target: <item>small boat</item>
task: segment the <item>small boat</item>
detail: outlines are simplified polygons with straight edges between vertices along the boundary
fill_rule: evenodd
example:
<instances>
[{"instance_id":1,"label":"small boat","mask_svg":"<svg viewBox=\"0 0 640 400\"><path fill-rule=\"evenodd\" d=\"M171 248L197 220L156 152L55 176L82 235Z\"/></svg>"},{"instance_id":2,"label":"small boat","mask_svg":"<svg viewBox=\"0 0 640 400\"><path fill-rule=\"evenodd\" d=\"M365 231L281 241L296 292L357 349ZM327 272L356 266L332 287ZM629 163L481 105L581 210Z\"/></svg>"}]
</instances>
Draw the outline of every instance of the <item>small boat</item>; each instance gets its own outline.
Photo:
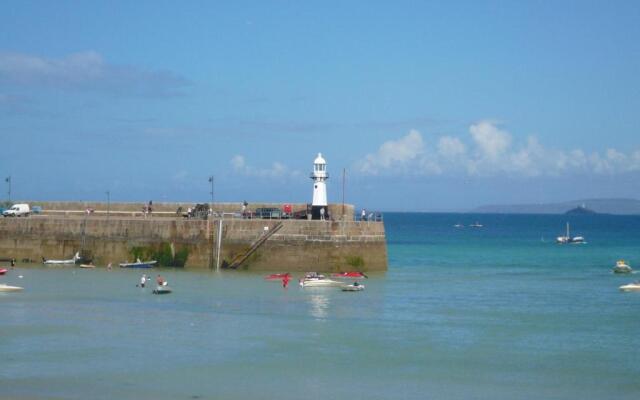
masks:
<instances>
[{"instance_id":1,"label":"small boat","mask_svg":"<svg viewBox=\"0 0 640 400\"><path fill-rule=\"evenodd\" d=\"M263 279L270 280L280 280L286 277L291 277L291 274L289 273L278 273L276 274L272 274L265 276L265 278Z\"/></svg>"},{"instance_id":2,"label":"small boat","mask_svg":"<svg viewBox=\"0 0 640 400\"><path fill-rule=\"evenodd\" d=\"M2 275L6 274L7 271L8 273L8 269L4 268L3 268L1 269L0 270L0 275Z\"/></svg>"},{"instance_id":3,"label":"small boat","mask_svg":"<svg viewBox=\"0 0 640 400\"><path fill-rule=\"evenodd\" d=\"M341 278L368 278L368 276L362 272L358 271L353 271L351 272L344 272L334 273L333 272L332 277Z\"/></svg>"},{"instance_id":4,"label":"small boat","mask_svg":"<svg viewBox=\"0 0 640 400\"><path fill-rule=\"evenodd\" d=\"M171 288L170 287L166 285L161 285L163 286L158 286L151 292L154 294L168 294L172 292Z\"/></svg>"},{"instance_id":5,"label":"small boat","mask_svg":"<svg viewBox=\"0 0 640 400\"><path fill-rule=\"evenodd\" d=\"M80 254L81 253L77 252L72 259L60 260L54 260L42 258L43 262L43 264L48 265L58 265L73 264L77 263L75 262L80 259Z\"/></svg>"},{"instance_id":6,"label":"small boat","mask_svg":"<svg viewBox=\"0 0 640 400\"><path fill-rule=\"evenodd\" d=\"M456 223L453 227L458 228L462 228L465 226L459 223L457 224Z\"/></svg>"},{"instance_id":7,"label":"small boat","mask_svg":"<svg viewBox=\"0 0 640 400\"><path fill-rule=\"evenodd\" d=\"M613 272L616 273L630 273L632 272L632 268L623 260L618 260L615 267L613 268Z\"/></svg>"},{"instance_id":8,"label":"small boat","mask_svg":"<svg viewBox=\"0 0 640 400\"><path fill-rule=\"evenodd\" d=\"M136 262L130 263L121 263L119 264L120 268L152 268L157 262L156 260L146 261L142 261L138 258Z\"/></svg>"},{"instance_id":9,"label":"small boat","mask_svg":"<svg viewBox=\"0 0 640 400\"><path fill-rule=\"evenodd\" d=\"M628 292L629 291L640 291L640 281L637 281L635 282L620 286L619 289L622 291Z\"/></svg>"},{"instance_id":10,"label":"small boat","mask_svg":"<svg viewBox=\"0 0 640 400\"><path fill-rule=\"evenodd\" d=\"M22 287L12 286L4 284L0 284L0 292L9 292L22 291L23 289Z\"/></svg>"},{"instance_id":11,"label":"small boat","mask_svg":"<svg viewBox=\"0 0 640 400\"><path fill-rule=\"evenodd\" d=\"M356 281L355 283L350 285L346 285L342 287L342 291L354 292L357 291L362 291L365 289L365 285L358 284Z\"/></svg>"},{"instance_id":12,"label":"small boat","mask_svg":"<svg viewBox=\"0 0 640 400\"><path fill-rule=\"evenodd\" d=\"M474 223L469 225L469 227L480 228L484 226L478 222L476 222Z\"/></svg>"},{"instance_id":13,"label":"small boat","mask_svg":"<svg viewBox=\"0 0 640 400\"><path fill-rule=\"evenodd\" d=\"M584 238L585 237L579 236L571 237L570 234L570 227L568 222L567 221L566 228L566 235L564 236L558 236L556 240L557 244L585 244L586 242Z\"/></svg>"},{"instance_id":14,"label":"small boat","mask_svg":"<svg viewBox=\"0 0 640 400\"><path fill-rule=\"evenodd\" d=\"M91 264L80 264L79 267L82 268L91 269L96 267L95 265Z\"/></svg>"},{"instance_id":15,"label":"small boat","mask_svg":"<svg viewBox=\"0 0 640 400\"><path fill-rule=\"evenodd\" d=\"M326 278L324 275L315 273L315 272L306 273L304 278L300 279L299 283L301 287L323 287L342 286L345 284L342 282Z\"/></svg>"}]
</instances>

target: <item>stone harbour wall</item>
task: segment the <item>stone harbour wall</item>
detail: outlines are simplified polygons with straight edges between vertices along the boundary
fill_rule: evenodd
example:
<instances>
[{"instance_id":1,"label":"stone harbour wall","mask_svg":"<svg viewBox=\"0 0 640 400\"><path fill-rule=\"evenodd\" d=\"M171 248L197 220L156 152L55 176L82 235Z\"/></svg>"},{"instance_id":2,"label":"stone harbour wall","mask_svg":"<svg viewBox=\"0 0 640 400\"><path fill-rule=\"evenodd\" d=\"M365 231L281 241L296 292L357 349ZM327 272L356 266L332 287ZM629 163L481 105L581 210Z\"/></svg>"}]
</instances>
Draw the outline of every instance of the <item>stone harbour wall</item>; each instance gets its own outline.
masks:
<instances>
[{"instance_id":1,"label":"stone harbour wall","mask_svg":"<svg viewBox=\"0 0 640 400\"><path fill-rule=\"evenodd\" d=\"M103 266L110 262L116 265L121 262L134 260L135 255L169 253L171 257L186 257L185 268L214 268L225 261L230 262L237 256L243 254L268 230L274 229L281 222L283 227L273 234L239 269L281 271L339 271L346 270L379 271L387 269L387 252L384 225L380 222L232 219L195 220L176 218L151 218L91 216L33 216L25 218L0 218L0 258L29 259L39 263L42 257L49 259L69 259L77 251L81 250L92 257L96 265ZM219 256L218 251L218 230L221 225L222 229Z\"/></svg>"}]
</instances>

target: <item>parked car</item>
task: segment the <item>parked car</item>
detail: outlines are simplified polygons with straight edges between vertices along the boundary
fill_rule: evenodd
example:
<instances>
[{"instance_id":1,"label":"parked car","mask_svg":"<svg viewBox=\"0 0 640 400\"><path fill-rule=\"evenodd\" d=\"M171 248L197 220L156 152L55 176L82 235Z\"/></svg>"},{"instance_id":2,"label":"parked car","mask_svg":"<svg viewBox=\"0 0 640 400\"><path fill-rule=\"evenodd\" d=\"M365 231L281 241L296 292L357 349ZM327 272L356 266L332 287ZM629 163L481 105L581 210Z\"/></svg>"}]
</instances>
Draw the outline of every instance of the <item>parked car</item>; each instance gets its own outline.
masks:
<instances>
[{"instance_id":1,"label":"parked car","mask_svg":"<svg viewBox=\"0 0 640 400\"><path fill-rule=\"evenodd\" d=\"M30 208L28 204L14 204L13 206L3 212L2 215L5 217L19 217L23 216L25 217L29 216L30 212Z\"/></svg>"},{"instance_id":2,"label":"parked car","mask_svg":"<svg viewBox=\"0 0 640 400\"><path fill-rule=\"evenodd\" d=\"M282 212L280 209L276 208L257 208L255 212L255 218L270 219L278 219L282 217Z\"/></svg>"}]
</instances>

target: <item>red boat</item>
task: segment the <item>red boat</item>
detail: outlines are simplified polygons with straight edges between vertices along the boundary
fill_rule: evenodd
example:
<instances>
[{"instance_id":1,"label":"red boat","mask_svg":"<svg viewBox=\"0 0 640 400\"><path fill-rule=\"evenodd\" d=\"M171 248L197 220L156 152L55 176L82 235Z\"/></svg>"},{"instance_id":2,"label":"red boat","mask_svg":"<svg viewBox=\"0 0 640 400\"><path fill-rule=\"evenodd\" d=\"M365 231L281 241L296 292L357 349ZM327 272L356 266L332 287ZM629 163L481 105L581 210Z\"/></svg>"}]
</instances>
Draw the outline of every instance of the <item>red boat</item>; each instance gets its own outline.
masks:
<instances>
[{"instance_id":1,"label":"red boat","mask_svg":"<svg viewBox=\"0 0 640 400\"><path fill-rule=\"evenodd\" d=\"M356 271L352 271L354 272L347 272L333 273L332 275L333 277L344 278L368 278L368 276L362 272Z\"/></svg>"},{"instance_id":2,"label":"red boat","mask_svg":"<svg viewBox=\"0 0 640 400\"><path fill-rule=\"evenodd\" d=\"M286 277L291 277L291 274L289 273L282 273L280 274L273 274L265 276L265 279L270 280L278 280L282 279Z\"/></svg>"},{"instance_id":3,"label":"red boat","mask_svg":"<svg viewBox=\"0 0 640 400\"><path fill-rule=\"evenodd\" d=\"M4 275L7 271L8 273L8 269L4 268L0 269L0 275Z\"/></svg>"}]
</instances>

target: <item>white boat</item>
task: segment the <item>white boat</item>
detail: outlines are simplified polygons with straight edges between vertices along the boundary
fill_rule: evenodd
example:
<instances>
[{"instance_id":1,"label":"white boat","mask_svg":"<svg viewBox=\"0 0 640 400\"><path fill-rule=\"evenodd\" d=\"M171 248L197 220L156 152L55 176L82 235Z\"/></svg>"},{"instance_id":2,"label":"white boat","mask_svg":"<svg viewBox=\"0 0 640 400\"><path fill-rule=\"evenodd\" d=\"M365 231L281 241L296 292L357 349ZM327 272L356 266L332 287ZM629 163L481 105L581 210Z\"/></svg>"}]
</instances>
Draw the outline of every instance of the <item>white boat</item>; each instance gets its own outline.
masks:
<instances>
[{"instance_id":1,"label":"white boat","mask_svg":"<svg viewBox=\"0 0 640 400\"><path fill-rule=\"evenodd\" d=\"M459 224L456 224L452 227L459 228L463 228L464 226L464 225L457 223Z\"/></svg>"},{"instance_id":2,"label":"white boat","mask_svg":"<svg viewBox=\"0 0 640 400\"><path fill-rule=\"evenodd\" d=\"M120 268L152 268L157 262L156 260L146 261L142 261L138 258L136 262L130 263L121 263L119 264Z\"/></svg>"},{"instance_id":3,"label":"white boat","mask_svg":"<svg viewBox=\"0 0 640 400\"><path fill-rule=\"evenodd\" d=\"M22 287L12 286L4 284L0 284L0 292L9 292L22 291L23 289Z\"/></svg>"},{"instance_id":4,"label":"white boat","mask_svg":"<svg viewBox=\"0 0 640 400\"><path fill-rule=\"evenodd\" d=\"M623 260L618 260L615 267L613 268L613 272L616 273L630 273L632 272L632 268Z\"/></svg>"},{"instance_id":5,"label":"white boat","mask_svg":"<svg viewBox=\"0 0 640 400\"><path fill-rule=\"evenodd\" d=\"M58 265L73 264L77 263L75 262L80 259L80 254L81 253L77 252L72 259L62 260L48 260L43 257L43 264L48 265Z\"/></svg>"},{"instance_id":6,"label":"white boat","mask_svg":"<svg viewBox=\"0 0 640 400\"><path fill-rule=\"evenodd\" d=\"M570 232L570 227L568 222L567 221L566 228L566 235L562 236L558 236L555 241L560 244L582 244L586 243L586 242L583 236L579 236L571 237Z\"/></svg>"},{"instance_id":7,"label":"white boat","mask_svg":"<svg viewBox=\"0 0 640 400\"><path fill-rule=\"evenodd\" d=\"M477 222L473 223L475 224L471 224L468 226L478 228L483 227L483 225Z\"/></svg>"},{"instance_id":8,"label":"white boat","mask_svg":"<svg viewBox=\"0 0 640 400\"><path fill-rule=\"evenodd\" d=\"M350 285L346 285L342 287L342 291L348 291L353 292L358 291L362 291L365 289L365 285L358 284L357 282L355 283Z\"/></svg>"},{"instance_id":9,"label":"white boat","mask_svg":"<svg viewBox=\"0 0 640 400\"><path fill-rule=\"evenodd\" d=\"M635 282L620 286L619 289L622 291L628 292L629 291L640 291L640 281L637 281Z\"/></svg>"},{"instance_id":10,"label":"white boat","mask_svg":"<svg viewBox=\"0 0 640 400\"><path fill-rule=\"evenodd\" d=\"M92 264L80 264L79 266L80 268L91 269L95 268L96 266Z\"/></svg>"},{"instance_id":11,"label":"white boat","mask_svg":"<svg viewBox=\"0 0 640 400\"><path fill-rule=\"evenodd\" d=\"M306 273L304 278L300 279L299 283L301 287L323 287L342 286L345 284L342 282L326 278L324 275L315 273L315 272Z\"/></svg>"},{"instance_id":12,"label":"white boat","mask_svg":"<svg viewBox=\"0 0 640 400\"><path fill-rule=\"evenodd\" d=\"M163 286L158 286L151 292L154 294L168 294L172 292L172 290L169 286L165 285L161 285Z\"/></svg>"}]
</instances>

